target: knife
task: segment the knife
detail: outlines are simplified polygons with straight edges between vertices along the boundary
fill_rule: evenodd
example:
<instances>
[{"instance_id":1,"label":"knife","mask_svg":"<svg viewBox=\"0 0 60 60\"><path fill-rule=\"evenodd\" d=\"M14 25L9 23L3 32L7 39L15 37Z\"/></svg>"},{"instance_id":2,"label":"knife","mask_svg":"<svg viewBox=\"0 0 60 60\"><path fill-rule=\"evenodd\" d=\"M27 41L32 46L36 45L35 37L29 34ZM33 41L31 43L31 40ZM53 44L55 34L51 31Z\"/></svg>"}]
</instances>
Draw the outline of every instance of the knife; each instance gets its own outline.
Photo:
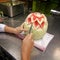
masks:
<instances>
[{"instance_id":1,"label":"knife","mask_svg":"<svg viewBox=\"0 0 60 60\"><path fill-rule=\"evenodd\" d=\"M28 33L30 34L32 29L33 24L31 24L30 28Z\"/></svg>"}]
</instances>

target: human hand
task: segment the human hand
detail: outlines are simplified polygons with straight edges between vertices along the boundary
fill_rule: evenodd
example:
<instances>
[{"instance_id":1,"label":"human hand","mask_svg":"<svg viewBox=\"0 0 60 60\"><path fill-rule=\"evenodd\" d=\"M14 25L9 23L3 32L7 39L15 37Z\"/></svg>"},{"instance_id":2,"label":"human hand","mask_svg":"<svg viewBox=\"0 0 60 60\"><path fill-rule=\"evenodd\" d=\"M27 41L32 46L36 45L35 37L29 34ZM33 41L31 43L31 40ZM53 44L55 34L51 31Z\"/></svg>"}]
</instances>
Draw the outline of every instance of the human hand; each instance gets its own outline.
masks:
<instances>
[{"instance_id":1,"label":"human hand","mask_svg":"<svg viewBox=\"0 0 60 60\"><path fill-rule=\"evenodd\" d=\"M21 24L21 26L16 27L17 33L19 33L23 31L27 31L28 30L24 28L24 24L25 23Z\"/></svg>"},{"instance_id":2,"label":"human hand","mask_svg":"<svg viewBox=\"0 0 60 60\"><path fill-rule=\"evenodd\" d=\"M28 34L24 39L22 45L22 60L30 60L30 56L32 48L33 48L33 43L34 45L32 37L32 33Z\"/></svg>"}]
</instances>

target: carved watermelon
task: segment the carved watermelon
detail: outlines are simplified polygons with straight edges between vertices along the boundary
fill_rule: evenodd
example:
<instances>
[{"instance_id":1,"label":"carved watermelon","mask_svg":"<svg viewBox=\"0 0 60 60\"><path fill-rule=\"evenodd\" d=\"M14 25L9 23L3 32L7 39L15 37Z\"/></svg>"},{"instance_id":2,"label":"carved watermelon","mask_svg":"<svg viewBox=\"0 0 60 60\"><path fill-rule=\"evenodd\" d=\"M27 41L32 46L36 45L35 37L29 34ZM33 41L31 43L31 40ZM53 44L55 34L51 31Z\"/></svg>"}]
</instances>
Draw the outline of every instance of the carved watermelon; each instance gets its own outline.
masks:
<instances>
[{"instance_id":1,"label":"carved watermelon","mask_svg":"<svg viewBox=\"0 0 60 60\"><path fill-rule=\"evenodd\" d=\"M43 37L47 30L48 26L48 24L46 16L43 14L38 13L40 12L33 12L35 13L30 13L27 17L24 23L24 28L28 29L28 32L31 25L32 23L33 25L31 32L33 33L33 38L34 40L38 40Z\"/></svg>"}]
</instances>

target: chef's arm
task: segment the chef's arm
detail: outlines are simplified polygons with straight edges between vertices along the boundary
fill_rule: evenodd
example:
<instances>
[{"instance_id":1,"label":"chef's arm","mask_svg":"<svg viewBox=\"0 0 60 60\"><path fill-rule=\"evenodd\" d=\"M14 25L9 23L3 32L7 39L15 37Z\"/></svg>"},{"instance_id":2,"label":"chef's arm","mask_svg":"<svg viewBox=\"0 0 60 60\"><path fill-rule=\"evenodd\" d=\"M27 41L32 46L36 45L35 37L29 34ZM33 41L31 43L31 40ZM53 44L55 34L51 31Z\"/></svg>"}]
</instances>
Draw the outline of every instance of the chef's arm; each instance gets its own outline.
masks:
<instances>
[{"instance_id":1,"label":"chef's arm","mask_svg":"<svg viewBox=\"0 0 60 60\"><path fill-rule=\"evenodd\" d=\"M32 52L33 44L32 34L33 33L29 34L24 38L22 45L22 60L30 60L31 50Z\"/></svg>"},{"instance_id":2,"label":"chef's arm","mask_svg":"<svg viewBox=\"0 0 60 60\"><path fill-rule=\"evenodd\" d=\"M0 24L0 32L6 32L16 34L18 34L23 31L27 31L27 30L23 28L23 23L22 25L15 28L13 27L8 26L4 24Z\"/></svg>"}]
</instances>

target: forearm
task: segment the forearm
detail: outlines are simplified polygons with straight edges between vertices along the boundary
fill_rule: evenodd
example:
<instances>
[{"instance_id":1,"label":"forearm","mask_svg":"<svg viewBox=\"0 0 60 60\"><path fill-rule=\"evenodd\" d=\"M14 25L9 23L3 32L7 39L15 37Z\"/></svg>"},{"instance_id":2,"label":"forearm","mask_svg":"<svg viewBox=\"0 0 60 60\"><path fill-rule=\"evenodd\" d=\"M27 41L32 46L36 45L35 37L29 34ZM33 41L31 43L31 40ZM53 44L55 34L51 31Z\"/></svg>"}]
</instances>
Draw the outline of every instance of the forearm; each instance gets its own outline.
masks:
<instances>
[{"instance_id":1,"label":"forearm","mask_svg":"<svg viewBox=\"0 0 60 60\"><path fill-rule=\"evenodd\" d=\"M17 34L17 30L14 28L8 26L4 24L0 24L0 32L5 32Z\"/></svg>"},{"instance_id":2,"label":"forearm","mask_svg":"<svg viewBox=\"0 0 60 60\"><path fill-rule=\"evenodd\" d=\"M30 53L28 52L23 52L22 50L22 60L30 60Z\"/></svg>"},{"instance_id":3,"label":"forearm","mask_svg":"<svg viewBox=\"0 0 60 60\"><path fill-rule=\"evenodd\" d=\"M31 33L29 34L23 39L22 48L22 60L30 60L30 57L34 43L33 44L32 33Z\"/></svg>"},{"instance_id":4,"label":"forearm","mask_svg":"<svg viewBox=\"0 0 60 60\"><path fill-rule=\"evenodd\" d=\"M10 27L6 25L5 28L5 32L16 34L17 34L17 30L14 28Z\"/></svg>"},{"instance_id":5,"label":"forearm","mask_svg":"<svg viewBox=\"0 0 60 60\"><path fill-rule=\"evenodd\" d=\"M30 60L31 49L25 46L25 44L23 44L22 47L22 60Z\"/></svg>"}]
</instances>

